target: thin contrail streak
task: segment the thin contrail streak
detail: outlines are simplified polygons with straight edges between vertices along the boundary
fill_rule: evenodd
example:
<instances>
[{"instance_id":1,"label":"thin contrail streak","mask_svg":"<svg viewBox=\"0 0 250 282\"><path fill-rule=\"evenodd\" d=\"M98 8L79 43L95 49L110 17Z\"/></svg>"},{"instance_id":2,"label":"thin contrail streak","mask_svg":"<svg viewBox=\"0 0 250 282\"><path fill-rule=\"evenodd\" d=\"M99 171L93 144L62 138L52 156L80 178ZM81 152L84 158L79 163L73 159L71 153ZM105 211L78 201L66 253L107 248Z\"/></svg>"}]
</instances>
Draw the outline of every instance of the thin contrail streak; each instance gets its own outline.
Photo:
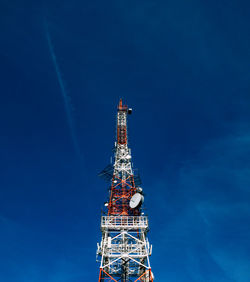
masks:
<instances>
[{"instance_id":1,"label":"thin contrail streak","mask_svg":"<svg viewBox=\"0 0 250 282\"><path fill-rule=\"evenodd\" d=\"M75 125L72 115L72 110L71 110L69 97L67 94L62 77L55 53L54 49L50 35L47 22L45 19L45 31L48 44L53 63L57 77L61 92L63 98L64 106L70 131L71 136L74 147L75 150L77 155L81 158L81 151L78 142L76 134Z\"/></svg>"}]
</instances>

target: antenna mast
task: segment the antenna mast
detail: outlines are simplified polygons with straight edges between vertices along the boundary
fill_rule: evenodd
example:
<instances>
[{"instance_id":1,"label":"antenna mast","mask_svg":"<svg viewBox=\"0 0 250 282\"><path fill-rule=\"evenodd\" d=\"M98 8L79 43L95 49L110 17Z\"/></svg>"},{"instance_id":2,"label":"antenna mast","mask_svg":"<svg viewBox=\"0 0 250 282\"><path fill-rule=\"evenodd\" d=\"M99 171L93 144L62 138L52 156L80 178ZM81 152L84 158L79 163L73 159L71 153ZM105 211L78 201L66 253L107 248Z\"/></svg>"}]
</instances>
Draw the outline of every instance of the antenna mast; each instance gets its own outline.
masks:
<instances>
[{"instance_id":1,"label":"antenna mast","mask_svg":"<svg viewBox=\"0 0 250 282\"><path fill-rule=\"evenodd\" d=\"M108 208L105 216L101 215L101 223L102 239L100 244L97 244L97 255L100 259L100 263L99 282L110 281L116 281L127 282L132 281L151 282L154 280L150 265L149 257L152 252L152 245L150 245L147 238L148 226L148 219L142 211L143 198L143 189L139 187L141 183L139 175L135 175L131 163L131 151L128 147L127 124L127 115L132 113L132 109L123 104L121 99L117 109L117 139L115 143L115 157L114 164L107 167L99 174L111 183L109 197L109 201L104 205Z\"/></svg>"}]
</instances>

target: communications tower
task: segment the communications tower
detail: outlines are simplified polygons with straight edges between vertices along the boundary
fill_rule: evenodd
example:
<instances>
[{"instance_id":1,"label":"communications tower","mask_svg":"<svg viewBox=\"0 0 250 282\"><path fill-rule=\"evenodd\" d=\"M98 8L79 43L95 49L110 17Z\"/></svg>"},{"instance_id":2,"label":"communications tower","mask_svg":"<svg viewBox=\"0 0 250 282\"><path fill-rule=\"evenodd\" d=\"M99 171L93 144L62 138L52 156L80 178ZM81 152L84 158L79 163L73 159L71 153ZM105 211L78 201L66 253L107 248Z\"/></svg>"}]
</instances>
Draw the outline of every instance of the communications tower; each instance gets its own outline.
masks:
<instances>
[{"instance_id":1,"label":"communications tower","mask_svg":"<svg viewBox=\"0 0 250 282\"><path fill-rule=\"evenodd\" d=\"M128 147L127 122L127 115L133 111L123 104L121 99L117 111L117 126L116 131L117 139L115 143L114 152L115 156L113 164L106 167L99 175L103 177L110 182L109 199L105 204L106 210L101 217L101 228L102 236L101 243L97 245L97 256L100 262L99 282L114 281L128 282L131 281L151 282L154 280L150 264L149 257L152 252L152 245L150 245L147 238L148 226L148 219L142 211L142 206L144 198L139 175L132 170L131 157L131 151Z\"/></svg>"}]
</instances>

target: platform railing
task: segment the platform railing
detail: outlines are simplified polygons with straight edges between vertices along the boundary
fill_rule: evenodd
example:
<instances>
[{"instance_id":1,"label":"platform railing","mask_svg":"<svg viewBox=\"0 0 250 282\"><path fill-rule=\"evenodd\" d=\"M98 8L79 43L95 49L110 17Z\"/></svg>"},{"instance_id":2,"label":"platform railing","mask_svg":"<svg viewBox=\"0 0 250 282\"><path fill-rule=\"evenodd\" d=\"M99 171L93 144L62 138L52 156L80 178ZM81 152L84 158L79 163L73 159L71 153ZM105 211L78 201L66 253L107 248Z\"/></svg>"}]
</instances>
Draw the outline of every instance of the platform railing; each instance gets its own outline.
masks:
<instances>
[{"instance_id":1,"label":"platform railing","mask_svg":"<svg viewBox=\"0 0 250 282\"><path fill-rule=\"evenodd\" d=\"M147 216L102 216L101 219L101 228L106 228L110 229L119 230L123 228L125 229L129 229L148 228L148 220Z\"/></svg>"}]
</instances>

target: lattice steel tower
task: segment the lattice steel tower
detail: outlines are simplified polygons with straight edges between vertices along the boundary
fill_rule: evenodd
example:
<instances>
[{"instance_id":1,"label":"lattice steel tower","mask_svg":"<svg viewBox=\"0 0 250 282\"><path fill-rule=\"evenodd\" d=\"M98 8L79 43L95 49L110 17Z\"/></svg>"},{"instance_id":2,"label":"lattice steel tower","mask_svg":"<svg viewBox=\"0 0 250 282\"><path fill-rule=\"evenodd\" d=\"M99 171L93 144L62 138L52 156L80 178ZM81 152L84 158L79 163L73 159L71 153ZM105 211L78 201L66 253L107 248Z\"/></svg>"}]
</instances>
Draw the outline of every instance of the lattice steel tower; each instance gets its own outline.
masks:
<instances>
[{"instance_id":1,"label":"lattice steel tower","mask_svg":"<svg viewBox=\"0 0 250 282\"><path fill-rule=\"evenodd\" d=\"M131 151L128 147L127 126L127 115L133 111L123 104L121 99L118 106L117 119L117 138L114 149L115 153L114 164L108 166L99 174L108 180L111 184L108 203L105 203L106 209L105 213L101 217L101 223L102 239L100 244L97 244L97 258L99 258L100 264L99 282L108 281L119 281L123 282L136 281L151 282L154 280L150 265L149 257L152 251L152 245L150 245L147 238L148 226L148 219L142 211L143 195L139 175L134 174L131 162Z\"/></svg>"}]
</instances>

